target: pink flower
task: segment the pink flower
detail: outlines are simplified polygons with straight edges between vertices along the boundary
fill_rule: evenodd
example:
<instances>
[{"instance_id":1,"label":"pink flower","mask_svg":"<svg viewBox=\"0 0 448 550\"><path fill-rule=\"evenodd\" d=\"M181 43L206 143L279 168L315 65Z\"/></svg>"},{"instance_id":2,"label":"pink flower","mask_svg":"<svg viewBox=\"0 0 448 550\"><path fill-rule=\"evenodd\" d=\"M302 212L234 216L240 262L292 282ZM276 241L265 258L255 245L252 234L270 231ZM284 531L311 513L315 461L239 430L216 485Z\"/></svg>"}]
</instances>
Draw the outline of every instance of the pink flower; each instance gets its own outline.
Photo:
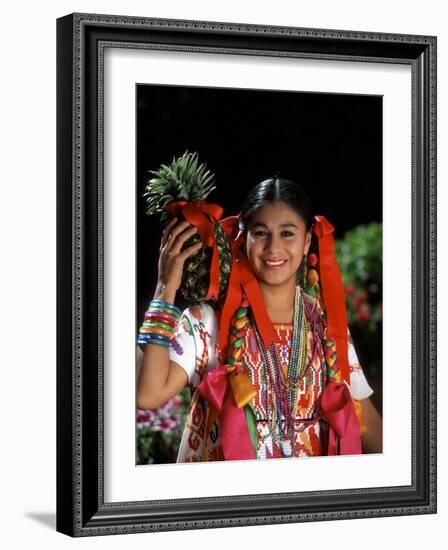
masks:
<instances>
[{"instance_id":1,"label":"pink flower","mask_svg":"<svg viewBox=\"0 0 448 550\"><path fill-rule=\"evenodd\" d=\"M356 315L359 321L363 323L368 323L371 319L371 315L369 307L364 304L364 305L359 308L356 313Z\"/></svg>"},{"instance_id":2,"label":"pink flower","mask_svg":"<svg viewBox=\"0 0 448 550\"><path fill-rule=\"evenodd\" d=\"M361 290L356 294L356 295L353 300L353 305L356 307L358 307L364 304L366 299L366 295L365 291Z\"/></svg>"},{"instance_id":3,"label":"pink flower","mask_svg":"<svg viewBox=\"0 0 448 550\"><path fill-rule=\"evenodd\" d=\"M138 427L146 427L150 425L153 421L156 415L155 415L154 411L150 410L147 410L137 409L137 423Z\"/></svg>"},{"instance_id":4,"label":"pink flower","mask_svg":"<svg viewBox=\"0 0 448 550\"><path fill-rule=\"evenodd\" d=\"M172 403L172 407L178 408L182 406L182 398L179 396L174 396L171 401Z\"/></svg>"},{"instance_id":5,"label":"pink flower","mask_svg":"<svg viewBox=\"0 0 448 550\"><path fill-rule=\"evenodd\" d=\"M350 283L346 285L345 290L348 296L352 295L355 291L355 287L353 283Z\"/></svg>"},{"instance_id":6,"label":"pink flower","mask_svg":"<svg viewBox=\"0 0 448 550\"><path fill-rule=\"evenodd\" d=\"M181 424L181 416L180 409L182 405L182 399L180 396L176 396L155 409L147 410L137 409L137 428L151 427L155 431L163 431L172 430Z\"/></svg>"},{"instance_id":7,"label":"pink flower","mask_svg":"<svg viewBox=\"0 0 448 550\"><path fill-rule=\"evenodd\" d=\"M178 424L178 420L177 419L172 417L168 417L168 418L161 419L157 419L154 423L152 427L155 431L166 431L175 429Z\"/></svg>"}]
</instances>

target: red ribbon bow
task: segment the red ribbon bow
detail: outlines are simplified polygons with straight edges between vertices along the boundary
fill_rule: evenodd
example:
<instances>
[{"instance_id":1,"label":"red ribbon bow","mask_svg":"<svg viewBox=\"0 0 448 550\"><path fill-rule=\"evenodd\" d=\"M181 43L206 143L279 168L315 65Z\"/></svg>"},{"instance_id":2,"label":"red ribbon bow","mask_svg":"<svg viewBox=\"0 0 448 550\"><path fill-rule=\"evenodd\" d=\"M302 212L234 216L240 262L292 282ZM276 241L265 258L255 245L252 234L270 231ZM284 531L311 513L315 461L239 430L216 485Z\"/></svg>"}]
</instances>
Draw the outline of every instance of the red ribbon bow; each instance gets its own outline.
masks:
<instances>
[{"instance_id":1,"label":"red ribbon bow","mask_svg":"<svg viewBox=\"0 0 448 550\"><path fill-rule=\"evenodd\" d=\"M179 216L181 213L188 222L197 228L202 242L205 246L213 248L210 272L210 282L208 291L205 300L218 300L220 283L219 254L215 238L214 225L220 221L224 210L217 204L207 203L203 200L190 202L184 201L179 201L168 204L165 208L172 216Z\"/></svg>"},{"instance_id":2,"label":"red ribbon bow","mask_svg":"<svg viewBox=\"0 0 448 550\"><path fill-rule=\"evenodd\" d=\"M244 372L243 366L239 365L232 366L226 365L221 365L216 367L211 370L206 372L198 387L198 391L210 405L218 411L219 417L222 451L223 449L224 460L234 460L251 459L255 458L252 444L250 434L248 429L244 407L238 407L235 400L229 380L229 376L233 373L238 372Z\"/></svg>"},{"instance_id":3,"label":"red ribbon bow","mask_svg":"<svg viewBox=\"0 0 448 550\"><path fill-rule=\"evenodd\" d=\"M335 455L362 454L360 426L356 414L352 399L348 388L345 383L337 383L330 379L321 396L321 404L322 410L329 422L329 435L327 455Z\"/></svg>"}]
</instances>

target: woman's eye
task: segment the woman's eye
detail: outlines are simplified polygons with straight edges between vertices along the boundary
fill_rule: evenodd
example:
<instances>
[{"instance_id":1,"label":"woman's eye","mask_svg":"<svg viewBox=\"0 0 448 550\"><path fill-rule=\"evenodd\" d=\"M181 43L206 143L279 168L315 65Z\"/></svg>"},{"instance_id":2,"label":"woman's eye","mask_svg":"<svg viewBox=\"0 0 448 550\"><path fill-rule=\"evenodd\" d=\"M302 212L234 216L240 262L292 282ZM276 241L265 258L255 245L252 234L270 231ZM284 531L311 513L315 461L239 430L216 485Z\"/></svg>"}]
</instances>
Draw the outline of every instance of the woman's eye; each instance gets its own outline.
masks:
<instances>
[{"instance_id":1,"label":"woman's eye","mask_svg":"<svg viewBox=\"0 0 448 550\"><path fill-rule=\"evenodd\" d=\"M252 234L257 237L265 237L269 236L269 232L262 230L257 230ZM293 237L294 235L294 233L290 231L286 230L285 230L280 233L281 237Z\"/></svg>"}]
</instances>

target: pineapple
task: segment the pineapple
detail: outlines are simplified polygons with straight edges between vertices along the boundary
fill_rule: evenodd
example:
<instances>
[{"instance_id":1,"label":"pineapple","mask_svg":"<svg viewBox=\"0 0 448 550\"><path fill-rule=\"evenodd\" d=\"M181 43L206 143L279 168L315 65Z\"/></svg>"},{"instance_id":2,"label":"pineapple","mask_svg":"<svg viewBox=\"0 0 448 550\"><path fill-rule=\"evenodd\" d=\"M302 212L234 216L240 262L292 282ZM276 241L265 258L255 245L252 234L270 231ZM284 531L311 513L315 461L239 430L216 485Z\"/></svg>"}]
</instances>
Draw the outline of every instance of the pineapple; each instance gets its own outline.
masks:
<instances>
[{"instance_id":1,"label":"pineapple","mask_svg":"<svg viewBox=\"0 0 448 550\"><path fill-rule=\"evenodd\" d=\"M205 199L215 188L213 184L214 175L210 173L205 164L200 164L196 153L190 153L186 151L178 160L174 157L171 165L163 165L157 170L149 172L155 176L148 181L144 195L147 201L146 214L151 215L159 213L162 221L167 221L169 215L165 208L168 204L178 201L184 201L191 202ZM212 248L202 248L185 262L180 290L186 301L190 303L204 302L209 286L209 277L212 253ZM232 259L230 246L221 225L218 223L214 225L215 238L219 253L220 280L219 299L225 295L230 272ZM200 237L196 233L185 244L185 248L199 241Z\"/></svg>"}]
</instances>

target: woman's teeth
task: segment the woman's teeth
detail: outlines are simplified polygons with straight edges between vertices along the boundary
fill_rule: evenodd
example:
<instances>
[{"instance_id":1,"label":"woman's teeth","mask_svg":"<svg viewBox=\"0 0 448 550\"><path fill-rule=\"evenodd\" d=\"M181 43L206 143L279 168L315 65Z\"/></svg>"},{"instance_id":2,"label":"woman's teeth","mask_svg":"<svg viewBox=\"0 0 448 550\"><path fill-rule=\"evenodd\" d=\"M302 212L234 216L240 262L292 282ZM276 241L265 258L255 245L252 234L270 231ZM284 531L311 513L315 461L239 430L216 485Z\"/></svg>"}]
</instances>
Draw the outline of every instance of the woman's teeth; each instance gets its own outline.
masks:
<instances>
[{"instance_id":1,"label":"woman's teeth","mask_svg":"<svg viewBox=\"0 0 448 550\"><path fill-rule=\"evenodd\" d=\"M278 267L282 265L286 262L286 260L272 261L268 260L264 260L265 264L271 267Z\"/></svg>"}]
</instances>

